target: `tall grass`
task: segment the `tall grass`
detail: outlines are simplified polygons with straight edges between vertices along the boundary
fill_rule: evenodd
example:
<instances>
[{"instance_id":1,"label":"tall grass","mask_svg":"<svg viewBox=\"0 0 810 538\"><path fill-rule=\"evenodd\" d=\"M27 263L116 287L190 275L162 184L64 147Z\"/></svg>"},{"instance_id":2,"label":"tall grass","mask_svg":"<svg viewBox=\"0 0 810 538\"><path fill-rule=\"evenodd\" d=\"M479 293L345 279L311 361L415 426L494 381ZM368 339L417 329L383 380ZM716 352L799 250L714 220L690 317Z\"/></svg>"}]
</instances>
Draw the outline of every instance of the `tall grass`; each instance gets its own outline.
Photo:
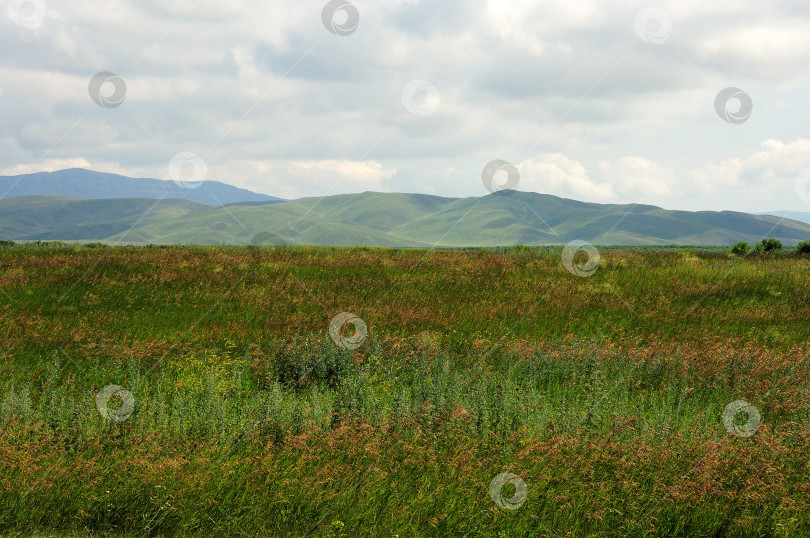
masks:
<instances>
[{"instance_id":1,"label":"tall grass","mask_svg":"<svg viewBox=\"0 0 810 538\"><path fill-rule=\"evenodd\" d=\"M611 252L591 279L569 278L548 253L425 252L341 249L96 249L28 247L0 255L0 282L7 294L0 316L7 349L0 374L0 533L23 536L39 532L86 535L545 536L798 535L810 533L810 371L801 318L807 307L802 259L788 256L740 260L717 254ZM340 348L326 335L329 318L338 310L362 313L371 335L356 351ZM489 492L492 479L506 471L525 481L528 496L517 511L498 507ZM117 384L133 395L133 412L120 422L103 415L97 404L100 389ZM722 417L728 403L745 399L762 417L751 437L739 437ZM120 393L109 401L112 412L126 403ZM742 413L732 423L742 428L750 417Z\"/></svg>"},{"instance_id":2,"label":"tall grass","mask_svg":"<svg viewBox=\"0 0 810 538\"><path fill-rule=\"evenodd\" d=\"M309 340L276 343L265 364L223 349L151 370L136 360L80 371L54 357L25 381L6 382L2 392L4 506L12 507L1 519L4 529L67 528L139 533L305 533L330 534L333 520L343 524L343 532L380 534L531 533L610 533L618 527L635 534L681 532L686 530L778 533L779 524L793 531L807 526L808 406L784 404L808 398L808 371L774 355L768 359L773 368L751 372L744 356L718 366L677 356L634 358L584 343L526 353L499 349L471 355L456 354L424 343L394 353L373 342L358 356L327 341ZM489 480L505 469L526 479L531 496L517 514L495 509L485 490ZM728 434L720 418L725 404L742 397L758 407L764 419L754 438L740 440ZM95 396L109 382L128 387L136 401L135 412L123 424L105 419L97 410ZM704 488L700 496L689 491L684 482Z\"/></svg>"}]
</instances>

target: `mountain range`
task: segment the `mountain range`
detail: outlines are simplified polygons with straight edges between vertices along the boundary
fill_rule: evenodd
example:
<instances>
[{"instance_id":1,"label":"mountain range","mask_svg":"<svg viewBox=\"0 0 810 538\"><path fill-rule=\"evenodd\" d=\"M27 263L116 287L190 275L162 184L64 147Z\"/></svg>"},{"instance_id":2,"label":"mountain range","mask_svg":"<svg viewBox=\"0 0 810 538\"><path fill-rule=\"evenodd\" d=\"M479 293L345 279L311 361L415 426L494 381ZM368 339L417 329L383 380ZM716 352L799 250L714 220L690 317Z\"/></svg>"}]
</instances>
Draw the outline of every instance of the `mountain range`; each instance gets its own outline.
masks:
<instances>
[{"instance_id":1,"label":"mountain range","mask_svg":"<svg viewBox=\"0 0 810 538\"><path fill-rule=\"evenodd\" d=\"M789 211L785 210L776 211L761 213L757 213L759 214L770 215L798 221L806 223L810 223L810 212Z\"/></svg>"},{"instance_id":2,"label":"mountain range","mask_svg":"<svg viewBox=\"0 0 810 538\"><path fill-rule=\"evenodd\" d=\"M495 193L480 197L451 198L420 194L366 192L286 201L208 180L194 190L161 180L132 178L77 169L9 178L0 176L0 189L9 188L10 194L0 200L0 239L25 240L73 240L141 244L295 244L400 247L449 247L563 244L578 238L600 245L727 245L742 241L754 242L764 237L774 237L789 245L810 238L810 224L788 216L758 215L729 211L675 211L642 204L595 204L530 192Z\"/></svg>"}]
</instances>

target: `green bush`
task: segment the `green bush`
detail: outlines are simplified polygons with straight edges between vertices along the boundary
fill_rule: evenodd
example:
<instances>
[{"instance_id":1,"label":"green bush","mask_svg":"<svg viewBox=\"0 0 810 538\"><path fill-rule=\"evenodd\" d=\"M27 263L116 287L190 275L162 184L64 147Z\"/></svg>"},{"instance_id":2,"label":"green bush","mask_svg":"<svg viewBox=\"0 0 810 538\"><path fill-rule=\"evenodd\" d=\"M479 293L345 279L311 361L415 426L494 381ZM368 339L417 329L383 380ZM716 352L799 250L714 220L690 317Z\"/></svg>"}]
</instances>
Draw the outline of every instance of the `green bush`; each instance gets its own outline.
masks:
<instances>
[{"instance_id":1,"label":"green bush","mask_svg":"<svg viewBox=\"0 0 810 538\"><path fill-rule=\"evenodd\" d=\"M806 240L798 243L797 248L797 252L802 254L806 254L810 253L810 240Z\"/></svg>"},{"instance_id":2,"label":"green bush","mask_svg":"<svg viewBox=\"0 0 810 538\"><path fill-rule=\"evenodd\" d=\"M351 352L339 348L330 341L317 345L310 341L296 343L290 347L282 347L275 355L271 375L275 381L288 388L295 389L307 388L313 385L325 385L333 388L339 386L341 381L354 369Z\"/></svg>"},{"instance_id":3,"label":"green bush","mask_svg":"<svg viewBox=\"0 0 810 538\"><path fill-rule=\"evenodd\" d=\"M508 251L512 254L520 256L530 255L532 252L532 248L529 246L521 244L513 245Z\"/></svg>"},{"instance_id":4,"label":"green bush","mask_svg":"<svg viewBox=\"0 0 810 538\"><path fill-rule=\"evenodd\" d=\"M776 253L782 251L782 243L778 240L774 238L770 238L764 239L757 243L754 249L754 253Z\"/></svg>"},{"instance_id":5,"label":"green bush","mask_svg":"<svg viewBox=\"0 0 810 538\"><path fill-rule=\"evenodd\" d=\"M731 253L738 255L745 255L750 251L749 246L747 242L743 241L734 245L731 249Z\"/></svg>"}]
</instances>

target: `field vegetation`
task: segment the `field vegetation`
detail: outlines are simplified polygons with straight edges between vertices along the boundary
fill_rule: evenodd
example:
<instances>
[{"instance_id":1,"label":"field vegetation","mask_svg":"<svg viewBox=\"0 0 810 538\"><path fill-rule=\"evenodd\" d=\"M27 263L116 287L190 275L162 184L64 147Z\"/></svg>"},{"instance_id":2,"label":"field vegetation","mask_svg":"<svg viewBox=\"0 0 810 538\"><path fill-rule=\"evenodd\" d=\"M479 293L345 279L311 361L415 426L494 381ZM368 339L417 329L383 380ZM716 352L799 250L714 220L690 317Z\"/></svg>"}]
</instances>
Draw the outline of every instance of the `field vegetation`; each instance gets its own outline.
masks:
<instances>
[{"instance_id":1,"label":"field vegetation","mask_svg":"<svg viewBox=\"0 0 810 538\"><path fill-rule=\"evenodd\" d=\"M460 251L313 247L110 247L102 245L4 245L0 252L0 535L27 536L36 533L84 536L262 535L271 536L668 536L677 535L788 536L810 533L810 258L800 252L732 254L726 251L602 249L598 270L588 278L566 271L557 248L520 248ZM358 316L368 335L351 323L330 332L330 322L343 311ZM493 480L504 472L515 476L499 490Z\"/></svg>"}]
</instances>

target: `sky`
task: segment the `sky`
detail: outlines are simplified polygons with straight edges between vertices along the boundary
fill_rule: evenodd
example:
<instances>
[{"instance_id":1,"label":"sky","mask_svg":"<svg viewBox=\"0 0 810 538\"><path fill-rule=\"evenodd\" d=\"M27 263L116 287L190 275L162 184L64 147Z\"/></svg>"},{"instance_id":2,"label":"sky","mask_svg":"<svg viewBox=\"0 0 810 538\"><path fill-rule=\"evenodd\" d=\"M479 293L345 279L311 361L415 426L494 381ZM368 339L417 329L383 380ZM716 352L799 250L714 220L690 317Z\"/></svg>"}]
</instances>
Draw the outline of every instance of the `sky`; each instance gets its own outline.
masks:
<instances>
[{"instance_id":1,"label":"sky","mask_svg":"<svg viewBox=\"0 0 810 538\"><path fill-rule=\"evenodd\" d=\"M189 181L216 180L283 198L370 191L423 193L455 197L484 195L503 186L599 203L643 203L684 210L810 211L810 3L799 1L678 2L470 0L286 0L258 1L152 0L108 1L9 0L0 11L0 175L80 167L132 176Z\"/></svg>"}]
</instances>

